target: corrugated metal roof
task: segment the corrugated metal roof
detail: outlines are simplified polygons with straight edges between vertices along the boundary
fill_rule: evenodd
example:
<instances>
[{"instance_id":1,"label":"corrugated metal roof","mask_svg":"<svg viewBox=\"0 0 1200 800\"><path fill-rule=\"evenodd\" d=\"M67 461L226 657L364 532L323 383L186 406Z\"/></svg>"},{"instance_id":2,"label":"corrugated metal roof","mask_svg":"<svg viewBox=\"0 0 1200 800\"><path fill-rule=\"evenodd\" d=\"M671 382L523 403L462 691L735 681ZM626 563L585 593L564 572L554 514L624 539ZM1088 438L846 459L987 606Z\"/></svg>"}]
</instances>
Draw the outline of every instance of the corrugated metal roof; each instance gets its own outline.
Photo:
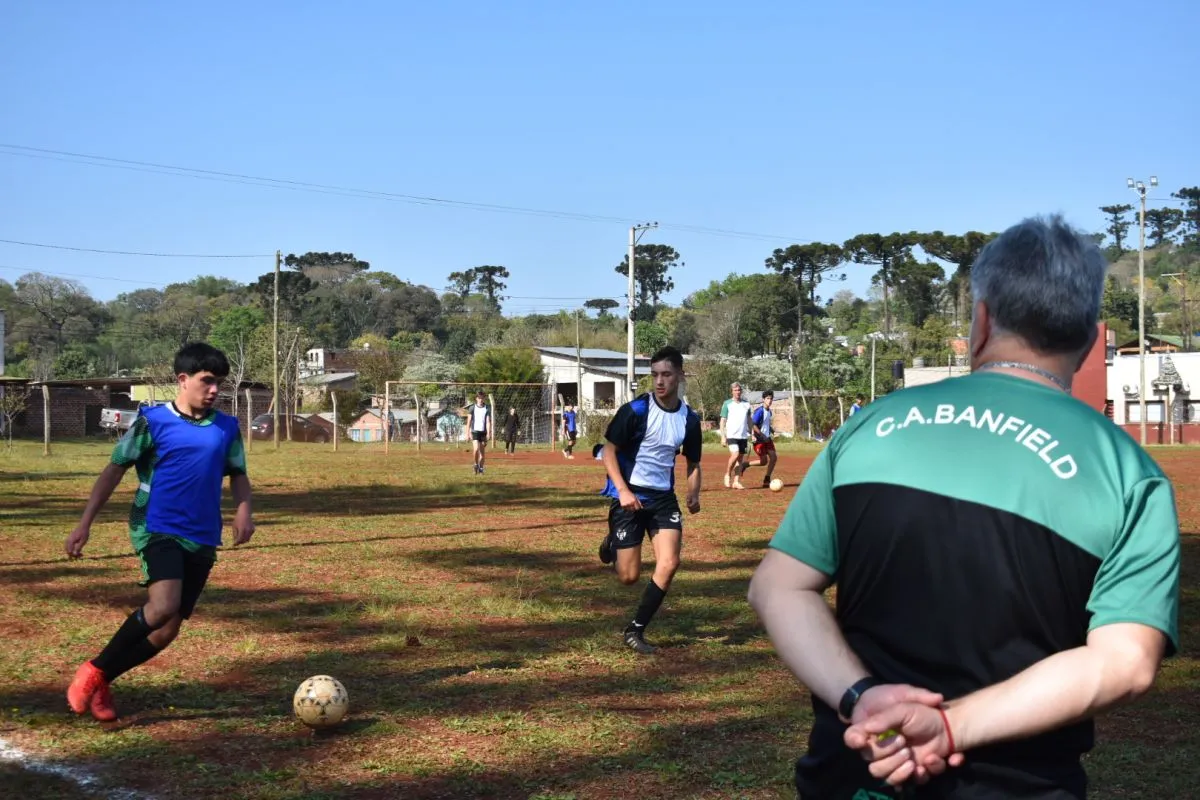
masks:
<instances>
[{"instance_id":1,"label":"corrugated metal roof","mask_svg":"<svg viewBox=\"0 0 1200 800\"><path fill-rule=\"evenodd\" d=\"M331 372L318 374L305 377L301 379L303 383L310 385L320 385L338 382L355 378L357 377L357 372Z\"/></svg>"},{"instance_id":2,"label":"corrugated metal roof","mask_svg":"<svg viewBox=\"0 0 1200 800\"><path fill-rule=\"evenodd\" d=\"M627 360L627 353L613 350L597 348L581 348L579 352L580 358L584 360L594 359L599 360ZM576 355L575 347L557 347L537 346L536 350L552 355L574 359ZM648 363L648 356L635 355L635 365L639 362Z\"/></svg>"}]
</instances>

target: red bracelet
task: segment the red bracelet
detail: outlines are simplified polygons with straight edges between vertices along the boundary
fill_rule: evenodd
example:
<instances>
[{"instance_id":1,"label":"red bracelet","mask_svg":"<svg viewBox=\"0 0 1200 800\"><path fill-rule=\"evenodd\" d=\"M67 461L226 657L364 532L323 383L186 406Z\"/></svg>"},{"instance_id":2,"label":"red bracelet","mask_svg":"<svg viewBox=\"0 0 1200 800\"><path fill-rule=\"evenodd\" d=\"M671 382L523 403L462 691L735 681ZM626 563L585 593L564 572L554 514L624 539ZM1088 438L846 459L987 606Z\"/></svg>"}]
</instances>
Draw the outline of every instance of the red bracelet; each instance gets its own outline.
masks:
<instances>
[{"instance_id":1,"label":"red bracelet","mask_svg":"<svg viewBox=\"0 0 1200 800\"><path fill-rule=\"evenodd\" d=\"M944 708L940 707L938 709L944 724L949 745L949 752L946 757L948 757L956 752L956 747L950 725Z\"/></svg>"}]
</instances>

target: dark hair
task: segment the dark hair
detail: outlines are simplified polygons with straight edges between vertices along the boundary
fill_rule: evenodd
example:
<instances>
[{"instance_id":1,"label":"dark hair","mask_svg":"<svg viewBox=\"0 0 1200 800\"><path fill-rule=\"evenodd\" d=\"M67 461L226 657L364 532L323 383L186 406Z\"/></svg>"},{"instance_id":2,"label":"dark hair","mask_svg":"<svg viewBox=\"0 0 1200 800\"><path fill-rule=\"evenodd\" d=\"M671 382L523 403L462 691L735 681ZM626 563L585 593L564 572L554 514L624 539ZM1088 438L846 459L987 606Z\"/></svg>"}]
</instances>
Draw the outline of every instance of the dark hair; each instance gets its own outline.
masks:
<instances>
[{"instance_id":1,"label":"dark hair","mask_svg":"<svg viewBox=\"0 0 1200 800\"><path fill-rule=\"evenodd\" d=\"M666 360L670 362L676 370L683 371L683 358L681 353L677 348L668 345L661 348L652 355L650 360L651 364Z\"/></svg>"},{"instance_id":2,"label":"dark hair","mask_svg":"<svg viewBox=\"0 0 1200 800\"><path fill-rule=\"evenodd\" d=\"M186 374L190 376L202 372L211 372L216 378L224 379L229 375L230 367L225 354L220 350L204 342L194 342L184 345L174 356L173 369L175 375Z\"/></svg>"},{"instance_id":3,"label":"dark hair","mask_svg":"<svg viewBox=\"0 0 1200 800\"><path fill-rule=\"evenodd\" d=\"M772 390L767 390L762 393L761 398L763 400L769 398L773 399L774 395Z\"/></svg>"},{"instance_id":4,"label":"dark hair","mask_svg":"<svg viewBox=\"0 0 1200 800\"><path fill-rule=\"evenodd\" d=\"M865 396L863 394L859 393L860 394L856 394L855 398L860 401L865 400Z\"/></svg>"}]
</instances>

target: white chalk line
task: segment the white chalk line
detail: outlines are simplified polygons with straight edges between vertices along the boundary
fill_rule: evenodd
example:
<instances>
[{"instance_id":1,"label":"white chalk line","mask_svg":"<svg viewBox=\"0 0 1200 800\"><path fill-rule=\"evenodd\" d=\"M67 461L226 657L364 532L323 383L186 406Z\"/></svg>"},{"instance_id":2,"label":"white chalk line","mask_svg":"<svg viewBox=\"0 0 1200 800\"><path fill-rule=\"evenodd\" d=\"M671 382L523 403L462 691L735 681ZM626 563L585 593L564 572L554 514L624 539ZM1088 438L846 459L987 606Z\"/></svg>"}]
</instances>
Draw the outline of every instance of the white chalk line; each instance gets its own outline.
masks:
<instances>
[{"instance_id":1,"label":"white chalk line","mask_svg":"<svg viewBox=\"0 0 1200 800\"><path fill-rule=\"evenodd\" d=\"M133 790L107 787L98 778L81 768L69 766L67 764L37 758L15 747L4 739L0 737L0 761L15 763L29 772L56 777L69 781L105 800L153 800L152 796Z\"/></svg>"}]
</instances>

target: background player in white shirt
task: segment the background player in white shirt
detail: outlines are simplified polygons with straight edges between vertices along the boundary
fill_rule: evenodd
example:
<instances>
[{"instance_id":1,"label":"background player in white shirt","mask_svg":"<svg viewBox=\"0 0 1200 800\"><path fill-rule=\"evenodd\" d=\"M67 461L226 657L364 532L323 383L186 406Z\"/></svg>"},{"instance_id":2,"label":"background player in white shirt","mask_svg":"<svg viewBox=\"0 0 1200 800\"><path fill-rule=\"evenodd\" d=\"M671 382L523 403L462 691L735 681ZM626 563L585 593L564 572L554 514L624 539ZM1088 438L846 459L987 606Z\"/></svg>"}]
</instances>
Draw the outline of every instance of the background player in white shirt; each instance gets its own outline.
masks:
<instances>
[{"instance_id":1,"label":"background player in white shirt","mask_svg":"<svg viewBox=\"0 0 1200 800\"><path fill-rule=\"evenodd\" d=\"M742 400L742 387L735 381L731 386L732 397L726 400L721 409L720 429L722 445L729 447L730 457L724 474L724 486L736 489L743 489L740 479L741 474L745 467L745 461L752 424L750 419L751 403Z\"/></svg>"},{"instance_id":2,"label":"background player in white shirt","mask_svg":"<svg viewBox=\"0 0 1200 800\"><path fill-rule=\"evenodd\" d=\"M481 475L484 471L485 450L492 431L492 423L490 408L486 406L483 392L477 392L474 405L469 410L469 421L473 446L474 472Z\"/></svg>"}]
</instances>

